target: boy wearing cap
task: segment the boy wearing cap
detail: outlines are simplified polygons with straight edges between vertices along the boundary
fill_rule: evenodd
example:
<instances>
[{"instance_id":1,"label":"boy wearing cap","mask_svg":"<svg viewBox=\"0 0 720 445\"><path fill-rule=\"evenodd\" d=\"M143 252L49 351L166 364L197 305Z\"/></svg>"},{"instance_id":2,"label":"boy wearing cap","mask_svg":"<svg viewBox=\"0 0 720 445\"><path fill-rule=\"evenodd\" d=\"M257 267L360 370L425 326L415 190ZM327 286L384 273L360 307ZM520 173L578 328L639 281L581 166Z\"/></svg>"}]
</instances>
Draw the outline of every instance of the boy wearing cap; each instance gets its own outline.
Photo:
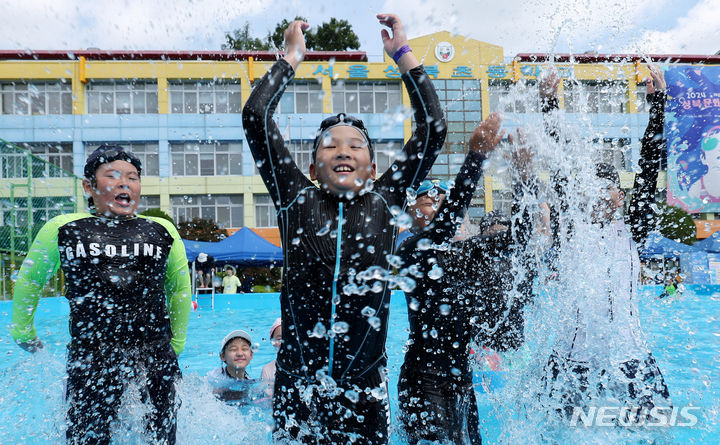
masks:
<instances>
[{"instance_id":1,"label":"boy wearing cap","mask_svg":"<svg viewBox=\"0 0 720 445\"><path fill-rule=\"evenodd\" d=\"M248 375L246 369L253 357L252 342L250 335L245 330L234 330L225 336L221 345L220 359L226 364L208 373L209 378L220 378L224 377L239 380L251 380Z\"/></svg>"},{"instance_id":2,"label":"boy wearing cap","mask_svg":"<svg viewBox=\"0 0 720 445\"><path fill-rule=\"evenodd\" d=\"M313 443L343 443L354 437L356 441L368 444L386 443L388 439L388 404L384 369L386 364L385 347L390 289L387 281L378 279L365 272L373 266L391 269L387 256L391 254L397 230L393 225L394 218L404 210L407 189L417 187L430 169L443 143L446 129L441 107L431 81L409 48L402 23L395 15L379 15L380 23L392 28L393 36L383 29L382 34L385 49L397 63L414 109L415 132L391 168L377 180L372 142L362 120L341 113L323 121L315 139L310 178L317 181L317 187L297 167L272 116L284 90L293 78L305 52L303 32L310 25L299 21L291 23L285 33L287 52L255 86L243 110L243 124L248 143L277 210L285 258L281 302L284 345L278 353L274 401L275 437ZM381 323L369 323L369 314Z\"/></svg>"},{"instance_id":3,"label":"boy wearing cap","mask_svg":"<svg viewBox=\"0 0 720 445\"><path fill-rule=\"evenodd\" d=\"M190 280L184 246L174 226L164 219L136 215L141 190L140 183L141 163L132 153L119 146L102 145L91 154L86 163L84 185L91 213L76 213L55 217L43 226L36 238L21 269L14 289L11 334L22 348L32 352L43 346L33 326L34 314L45 283L61 267L66 277L66 296L70 305L70 340L67 357L67 443L110 443L110 427L128 382L136 381L151 409L147 419L147 432L155 443L174 443L176 427L175 381L181 376L176 357L184 348L190 309Z\"/></svg>"}]
</instances>

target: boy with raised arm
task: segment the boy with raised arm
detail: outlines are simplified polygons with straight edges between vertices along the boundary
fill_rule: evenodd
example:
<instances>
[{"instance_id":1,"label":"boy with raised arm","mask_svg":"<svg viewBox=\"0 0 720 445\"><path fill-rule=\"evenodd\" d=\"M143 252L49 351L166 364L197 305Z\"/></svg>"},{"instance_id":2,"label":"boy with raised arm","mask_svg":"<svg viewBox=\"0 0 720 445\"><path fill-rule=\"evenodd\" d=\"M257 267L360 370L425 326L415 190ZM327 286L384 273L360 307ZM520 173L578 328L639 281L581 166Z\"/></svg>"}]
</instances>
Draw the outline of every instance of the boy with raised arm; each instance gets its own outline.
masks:
<instances>
[{"instance_id":1,"label":"boy with raised arm","mask_svg":"<svg viewBox=\"0 0 720 445\"><path fill-rule=\"evenodd\" d=\"M34 313L46 282L61 267L65 275L70 311L70 342L67 348L67 442L71 444L110 444L110 425L116 415L126 388L131 381L137 382L145 401L150 404L146 427L151 443L170 444L175 442L177 404L175 384L181 374L177 358L184 348L191 304L191 286L184 245L175 227L165 219L136 215L141 189L140 184L141 162L134 154L120 146L101 145L89 157L85 166L83 184L92 213L77 213L59 216L47 222L39 232L22 266L14 289L11 334L21 347L32 352L43 346L34 328Z\"/></svg>"},{"instance_id":2,"label":"boy with raised arm","mask_svg":"<svg viewBox=\"0 0 720 445\"><path fill-rule=\"evenodd\" d=\"M663 72L656 66L649 66L652 78L647 81L647 99L650 104L649 122L641 142L641 157L635 179L627 215L624 219L619 212L624 203L625 195L621 189L618 171L611 165L602 163L595 166L595 178L591 179L602 188L598 192L599 199L589 206L589 222L577 227L566 227L563 234L557 219L567 213L567 180L556 174L556 188L560 198L560 213L553 218L556 247L561 247L560 256L571 255L563 267L574 267L572 271L564 270L565 275L579 276L582 295L567 309L568 317L559 323L559 330L545 371L545 402L561 415L572 416L575 408L583 408L594 399L610 398L617 401L634 412L628 414L643 423L653 407L670 407L669 392L659 368L649 349L640 322L638 310L640 262L638 249L643 245L655 221L651 206L654 202L661 157L665 145L664 132L665 82ZM548 132L559 139L558 129L552 118L553 111L558 108L557 93L559 78L555 73L541 82L541 94ZM589 240L580 242L578 232Z\"/></svg>"},{"instance_id":3,"label":"boy with raised arm","mask_svg":"<svg viewBox=\"0 0 720 445\"><path fill-rule=\"evenodd\" d=\"M284 251L284 267L281 298L283 344L278 354L274 398L275 438L279 440L293 439L306 443L344 443L350 440L366 444L387 444L389 416L385 370L386 360L385 349L390 291L386 274L371 273L376 268L391 269L387 256L391 254L397 230L393 225L393 218L404 209L407 189L417 187L430 169L444 141L446 128L439 101L429 78L409 48L402 23L395 14L378 15L380 23L392 29L392 36L384 29L382 35L385 50L398 64L414 110L415 131L405 145L403 154L377 181L372 141L362 121L342 113L323 120L315 139L310 178L319 184L315 186L295 164L272 117L279 100L303 58L305 47L302 31L310 26L302 21L292 22L285 33L286 53L256 85L243 111L243 124L248 143L277 210Z\"/></svg>"},{"instance_id":4,"label":"boy with raised arm","mask_svg":"<svg viewBox=\"0 0 720 445\"><path fill-rule=\"evenodd\" d=\"M425 181L417 192L416 203L409 208L414 221L413 234L399 246L398 253L407 268L415 268L416 286L412 292L406 292L410 334L398 384L400 412L399 420L408 444L429 442L478 444L482 442L478 426L479 419L472 378L470 344L474 339L481 345L503 351L518 347L522 341L522 310L525 300L512 292L514 280L510 258L523 252L531 234L529 213L514 203L513 218L503 224L488 224L481 234L461 241L452 242L470 203L482 171L482 163L496 147L505 132L500 130L501 118L494 112L476 128L469 140L469 151L451 189L444 181L434 182ZM512 162L521 175L514 188L516 201L525 190L534 191L533 181L529 173L529 153L526 148L517 147ZM528 299L531 288L519 286Z\"/></svg>"}]
</instances>

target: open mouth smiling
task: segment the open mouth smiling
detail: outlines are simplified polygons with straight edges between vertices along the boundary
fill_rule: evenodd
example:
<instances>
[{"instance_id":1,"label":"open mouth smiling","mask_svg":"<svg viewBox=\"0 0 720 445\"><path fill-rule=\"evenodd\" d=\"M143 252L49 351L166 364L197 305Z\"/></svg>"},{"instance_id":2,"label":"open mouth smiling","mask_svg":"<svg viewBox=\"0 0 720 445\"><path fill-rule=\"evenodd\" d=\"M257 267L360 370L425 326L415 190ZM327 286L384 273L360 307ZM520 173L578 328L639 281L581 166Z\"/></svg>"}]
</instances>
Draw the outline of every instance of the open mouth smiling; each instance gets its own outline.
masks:
<instances>
[{"instance_id":1,"label":"open mouth smiling","mask_svg":"<svg viewBox=\"0 0 720 445\"><path fill-rule=\"evenodd\" d=\"M115 196L115 203L116 203L122 206L130 206L131 202L132 202L129 194L125 193L121 193Z\"/></svg>"},{"instance_id":2,"label":"open mouth smiling","mask_svg":"<svg viewBox=\"0 0 720 445\"><path fill-rule=\"evenodd\" d=\"M355 170L354 168L346 164L339 164L333 168L333 171L337 173L345 174L354 172Z\"/></svg>"}]
</instances>

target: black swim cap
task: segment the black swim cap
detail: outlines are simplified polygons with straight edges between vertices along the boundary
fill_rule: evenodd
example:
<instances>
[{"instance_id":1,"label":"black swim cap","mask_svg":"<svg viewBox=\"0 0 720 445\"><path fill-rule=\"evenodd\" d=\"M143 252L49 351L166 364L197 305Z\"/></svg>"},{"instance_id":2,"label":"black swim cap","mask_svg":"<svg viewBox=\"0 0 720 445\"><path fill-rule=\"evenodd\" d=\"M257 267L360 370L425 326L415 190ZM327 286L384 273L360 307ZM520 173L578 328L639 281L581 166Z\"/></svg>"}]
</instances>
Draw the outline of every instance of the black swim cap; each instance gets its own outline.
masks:
<instances>
[{"instance_id":1,"label":"black swim cap","mask_svg":"<svg viewBox=\"0 0 720 445\"><path fill-rule=\"evenodd\" d=\"M103 164L112 162L118 160L123 160L128 162L135 166L139 175L142 170L142 162L130 151L121 146L117 145L103 144L93 151L87 159L84 169L84 176L88 179L94 179L97 169Z\"/></svg>"}]
</instances>

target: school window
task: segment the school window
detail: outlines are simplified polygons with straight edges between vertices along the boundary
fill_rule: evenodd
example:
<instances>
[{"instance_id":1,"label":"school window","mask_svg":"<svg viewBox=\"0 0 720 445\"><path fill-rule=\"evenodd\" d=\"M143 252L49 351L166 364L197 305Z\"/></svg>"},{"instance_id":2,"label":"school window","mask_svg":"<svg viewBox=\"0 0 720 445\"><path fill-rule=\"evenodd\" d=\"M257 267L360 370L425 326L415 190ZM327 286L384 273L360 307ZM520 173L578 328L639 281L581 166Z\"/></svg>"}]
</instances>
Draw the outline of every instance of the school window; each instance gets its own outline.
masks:
<instances>
[{"instance_id":1,"label":"school window","mask_svg":"<svg viewBox=\"0 0 720 445\"><path fill-rule=\"evenodd\" d=\"M622 138L617 139L607 138L601 141L597 140L595 142L599 145L595 157L595 161L599 163L606 163L615 167L618 171L627 170L629 169L626 159L627 158L626 154L630 147L628 139Z\"/></svg>"},{"instance_id":2,"label":"school window","mask_svg":"<svg viewBox=\"0 0 720 445\"><path fill-rule=\"evenodd\" d=\"M313 144L314 140L297 140L293 141L286 141L285 144L292 156L299 169L305 174L309 174L309 165L313 162L312 155Z\"/></svg>"},{"instance_id":3,"label":"school window","mask_svg":"<svg viewBox=\"0 0 720 445\"><path fill-rule=\"evenodd\" d=\"M149 209L160 209L160 196L154 196L142 195L139 200L137 212L139 213Z\"/></svg>"},{"instance_id":4,"label":"school window","mask_svg":"<svg viewBox=\"0 0 720 445\"><path fill-rule=\"evenodd\" d=\"M403 146L403 140L390 140L388 141L378 142L373 144L375 155L375 159L377 175L379 177L387 171L398 155L402 152Z\"/></svg>"},{"instance_id":5,"label":"school window","mask_svg":"<svg viewBox=\"0 0 720 445\"><path fill-rule=\"evenodd\" d=\"M2 114L13 115L37 115L60 114L72 114L72 97L71 84L62 82L2 82L0 86L0 108Z\"/></svg>"},{"instance_id":6,"label":"school window","mask_svg":"<svg viewBox=\"0 0 720 445\"><path fill-rule=\"evenodd\" d=\"M477 125L482 119L481 96L481 85L478 79L433 79L432 82L435 87L443 109L448 127L448 133L444 145L429 175L443 179L450 179L454 178L463 162L464 155L467 151L467 140Z\"/></svg>"},{"instance_id":7,"label":"school window","mask_svg":"<svg viewBox=\"0 0 720 445\"><path fill-rule=\"evenodd\" d=\"M102 142L105 144L119 145L133 153L142 162L142 176L159 176L159 146L157 142L135 142L131 143L123 142ZM89 143L85 147L86 158L97 148L102 144L96 143Z\"/></svg>"},{"instance_id":8,"label":"school window","mask_svg":"<svg viewBox=\"0 0 720 445\"><path fill-rule=\"evenodd\" d=\"M323 113L323 101L324 93L322 90L321 84L315 81L292 81L288 86L282 96L275 113L293 114L314 113Z\"/></svg>"},{"instance_id":9,"label":"school window","mask_svg":"<svg viewBox=\"0 0 720 445\"><path fill-rule=\"evenodd\" d=\"M171 164L171 176L209 176L242 175L242 142L179 142L170 144Z\"/></svg>"},{"instance_id":10,"label":"school window","mask_svg":"<svg viewBox=\"0 0 720 445\"><path fill-rule=\"evenodd\" d=\"M394 112L402 103L402 96L400 82L392 81L341 81L333 81L332 90L333 113L338 113L343 112L351 115L361 113L379 113Z\"/></svg>"},{"instance_id":11,"label":"school window","mask_svg":"<svg viewBox=\"0 0 720 445\"><path fill-rule=\"evenodd\" d=\"M199 218L215 222L219 227L224 229L231 228L238 228L243 226L243 215L244 197L241 193L232 195L193 195L171 196L172 215L176 224L189 221L195 218Z\"/></svg>"},{"instance_id":12,"label":"school window","mask_svg":"<svg viewBox=\"0 0 720 445\"><path fill-rule=\"evenodd\" d=\"M535 80L521 80L517 83L504 79L490 79L488 86L489 104L491 112L520 113L539 112L539 94L534 87L537 83Z\"/></svg>"},{"instance_id":13,"label":"school window","mask_svg":"<svg viewBox=\"0 0 720 445\"><path fill-rule=\"evenodd\" d=\"M74 197L66 196L61 197L36 197L31 199L33 224L38 228L54 217L64 214L75 212L75 208ZM28 221L28 202L27 198L15 198L13 204L8 197L3 199L0 203L0 211L2 224L6 227L22 227L27 225ZM78 207L82 209L84 205L79 203Z\"/></svg>"},{"instance_id":14,"label":"school window","mask_svg":"<svg viewBox=\"0 0 720 445\"><path fill-rule=\"evenodd\" d=\"M87 102L87 113L92 114L151 114L158 113L158 102L157 83L153 81L139 81L92 81L87 86L86 98Z\"/></svg>"},{"instance_id":15,"label":"school window","mask_svg":"<svg viewBox=\"0 0 720 445\"><path fill-rule=\"evenodd\" d=\"M569 112L602 113L624 113L627 99L627 83L623 81L583 81L565 81L564 86L565 109Z\"/></svg>"},{"instance_id":16,"label":"school window","mask_svg":"<svg viewBox=\"0 0 720 445\"><path fill-rule=\"evenodd\" d=\"M239 82L231 81L169 81L169 90L171 109L171 113L184 114L238 113L242 112L241 95L241 86Z\"/></svg>"},{"instance_id":17,"label":"school window","mask_svg":"<svg viewBox=\"0 0 720 445\"><path fill-rule=\"evenodd\" d=\"M277 227L277 212L275 207L269 194L257 194L253 195L255 207L255 227Z\"/></svg>"},{"instance_id":18,"label":"school window","mask_svg":"<svg viewBox=\"0 0 720 445\"><path fill-rule=\"evenodd\" d=\"M32 153L35 157L31 158L32 177L36 178L45 177L65 177L71 175L73 171L73 154L72 143L29 143L19 142L14 144ZM14 171L22 175L14 177L27 177L27 160L26 155L12 153L9 155L15 159L6 163L16 163L15 167L7 170Z\"/></svg>"},{"instance_id":19,"label":"school window","mask_svg":"<svg viewBox=\"0 0 720 445\"><path fill-rule=\"evenodd\" d=\"M493 211L496 211L508 216L510 216L512 212L513 196L512 190L492 190L493 207Z\"/></svg>"},{"instance_id":20,"label":"school window","mask_svg":"<svg viewBox=\"0 0 720 445\"><path fill-rule=\"evenodd\" d=\"M649 111L649 108L647 104L647 88L644 82L637 85L637 90L636 92L637 96L636 105L638 113L644 113Z\"/></svg>"}]
</instances>

